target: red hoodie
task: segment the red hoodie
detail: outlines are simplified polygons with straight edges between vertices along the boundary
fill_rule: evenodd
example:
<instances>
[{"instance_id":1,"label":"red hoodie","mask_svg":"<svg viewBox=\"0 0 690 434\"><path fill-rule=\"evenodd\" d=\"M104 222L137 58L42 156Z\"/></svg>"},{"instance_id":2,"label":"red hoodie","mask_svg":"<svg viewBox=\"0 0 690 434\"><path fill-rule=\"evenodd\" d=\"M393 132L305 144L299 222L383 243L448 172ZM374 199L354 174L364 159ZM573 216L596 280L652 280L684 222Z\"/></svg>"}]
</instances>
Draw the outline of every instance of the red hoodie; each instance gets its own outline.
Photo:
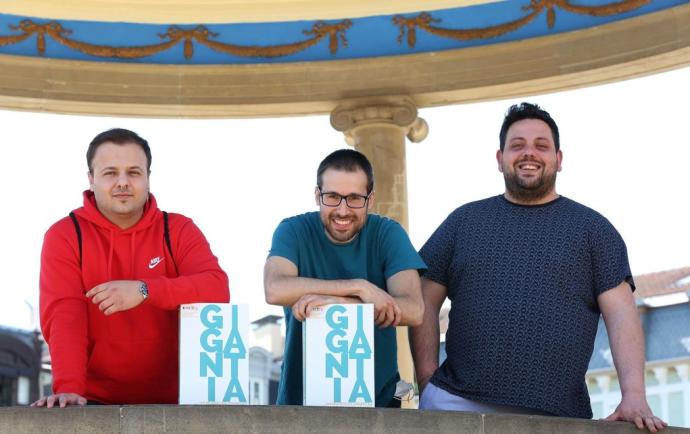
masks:
<instances>
[{"instance_id":1,"label":"red hoodie","mask_svg":"<svg viewBox=\"0 0 690 434\"><path fill-rule=\"evenodd\" d=\"M108 404L177 403L178 391L178 306L185 303L229 301L228 279L201 232L191 219L178 214L169 214L169 228L173 257L171 257L164 239L164 219L152 194L145 206L143 216L136 225L124 230L107 220L97 209L93 193L87 190L84 194L84 206L75 210L82 234L82 262L80 266L79 245L74 224L67 216L52 226L45 235L41 259L40 288L40 310L42 330L50 349L53 369L53 389L55 393L76 393L89 399ZM143 280L149 287L149 298L133 309L106 316L84 294L96 285L113 280Z\"/></svg>"}]
</instances>

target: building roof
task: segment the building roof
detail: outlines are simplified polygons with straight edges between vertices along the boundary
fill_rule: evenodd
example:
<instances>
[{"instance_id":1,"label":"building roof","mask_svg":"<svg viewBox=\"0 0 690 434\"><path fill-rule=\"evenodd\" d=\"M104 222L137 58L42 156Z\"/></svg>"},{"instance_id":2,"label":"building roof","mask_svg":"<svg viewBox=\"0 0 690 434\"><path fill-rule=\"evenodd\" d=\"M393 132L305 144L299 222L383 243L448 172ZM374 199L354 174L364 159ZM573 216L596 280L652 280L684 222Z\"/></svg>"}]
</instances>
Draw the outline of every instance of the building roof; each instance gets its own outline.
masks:
<instances>
[{"instance_id":1,"label":"building roof","mask_svg":"<svg viewBox=\"0 0 690 434\"><path fill-rule=\"evenodd\" d=\"M11 336L19 340L24 343L29 347L32 348L34 344L34 340L37 333L34 331L22 329L1 325L0 326L0 335Z\"/></svg>"},{"instance_id":2,"label":"building roof","mask_svg":"<svg viewBox=\"0 0 690 434\"><path fill-rule=\"evenodd\" d=\"M636 286L635 294L637 298L643 298L690 291L690 266L680 268L636 276L634 278Z\"/></svg>"},{"instance_id":3,"label":"building roof","mask_svg":"<svg viewBox=\"0 0 690 434\"><path fill-rule=\"evenodd\" d=\"M283 317L278 315L267 315L252 322L251 324L255 325L256 326L260 326L268 324L275 324L279 322L279 321L283 319Z\"/></svg>"}]
</instances>

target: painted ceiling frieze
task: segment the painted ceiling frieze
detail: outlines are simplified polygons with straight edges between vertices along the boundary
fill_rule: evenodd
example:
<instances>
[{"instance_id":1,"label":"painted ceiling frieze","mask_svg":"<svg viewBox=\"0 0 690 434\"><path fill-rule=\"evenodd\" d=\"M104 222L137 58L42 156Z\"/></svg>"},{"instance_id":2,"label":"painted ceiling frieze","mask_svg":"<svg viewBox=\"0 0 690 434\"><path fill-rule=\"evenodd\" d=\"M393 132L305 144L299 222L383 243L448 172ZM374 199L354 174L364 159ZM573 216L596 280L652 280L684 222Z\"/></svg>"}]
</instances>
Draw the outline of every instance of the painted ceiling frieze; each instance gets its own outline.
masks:
<instances>
[{"instance_id":1,"label":"painted ceiling frieze","mask_svg":"<svg viewBox=\"0 0 690 434\"><path fill-rule=\"evenodd\" d=\"M417 38L416 29L420 28L434 35L463 41L495 38L518 29L531 22L545 11L547 12L547 25L549 30L554 28L556 21L556 7L577 14L583 14L595 17L613 16L632 11L650 3L652 0L624 0L596 6L579 5L567 0L530 0L529 4L521 8L526 14L522 17L500 24L481 28L459 29L444 28L432 25L443 20L433 18L428 12L423 12L412 18L406 18L400 15L394 16L392 20L393 24L399 27L398 41L400 44L407 33L408 47L415 47Z\"/></svg>"},{"instance_id":2,"label":"painted ceiling frieze","mask_svg":"<svg viewBox=\"0 0 690 434\"><path fill-rule=\"evenodd\" d=\"M262 46L246 46L222 42L214 39L220 35L201 25L191 29L184 29L173 25L164 33L158 35L164 42L155 44L135 46L110 46L90 43L71 38L72 31L63 27L59 22L53 21L41 25L29 19L25 19L17 26L10 25L10 29L22 33L18 35L0 36L0 46L14 44L23 41L36 34L36 48L39 55L44 56L46 52L46 37L72 49L95 57L125 59L135 59L147 57L167 50L183 42L183 55L186 60L192 59L194 52L194 41L218 52L243 57L270 58L288 56L307 49L326 37L330 37L329 50L332 55L336 54L340 43L347 47L346 30L352 26L351 20L344 20L336 24L329 24L322 22L315 23L311 30L304 30L304 34L310 37L302 41L286 44Z\"/></svg>"},{"instance_id":3,"label":"painted ceiling frieze","mask_svg":"<svg viewBox=\"0 0 690 434\"><path fill-rule=\"evenodd\" d=\"M238 64L320 61L388 56L449 50L529 39L585 29L658 11L690 2L677 0L516 0L481 4L406 15L390 15L338 20L216 24L187 24L173 23L169 25L46 19L0 14L0 54L44 57L57 59L162 64Z\"/></svg>"}]
</instances>

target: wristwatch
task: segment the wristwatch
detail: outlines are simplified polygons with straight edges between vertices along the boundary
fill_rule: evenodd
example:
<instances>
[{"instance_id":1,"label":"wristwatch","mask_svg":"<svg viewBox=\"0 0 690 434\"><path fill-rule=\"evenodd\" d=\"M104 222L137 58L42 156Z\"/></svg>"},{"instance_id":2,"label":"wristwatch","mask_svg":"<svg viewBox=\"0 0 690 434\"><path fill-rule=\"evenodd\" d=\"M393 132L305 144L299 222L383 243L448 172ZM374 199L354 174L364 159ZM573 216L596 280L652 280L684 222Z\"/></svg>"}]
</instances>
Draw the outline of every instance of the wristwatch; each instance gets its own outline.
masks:
<instances>
[{"instance_id":1,"label":"wristwatch","mask_svg":"<svg viewBox=\"0 0 690 434\"><path fill-rule=\"evenodd\" d=\"M141 282L139 288L139 292L142 296L145 301L148 298L149 294L148 287L146 283L142 281Z\"/></svg>"}]
</instances>

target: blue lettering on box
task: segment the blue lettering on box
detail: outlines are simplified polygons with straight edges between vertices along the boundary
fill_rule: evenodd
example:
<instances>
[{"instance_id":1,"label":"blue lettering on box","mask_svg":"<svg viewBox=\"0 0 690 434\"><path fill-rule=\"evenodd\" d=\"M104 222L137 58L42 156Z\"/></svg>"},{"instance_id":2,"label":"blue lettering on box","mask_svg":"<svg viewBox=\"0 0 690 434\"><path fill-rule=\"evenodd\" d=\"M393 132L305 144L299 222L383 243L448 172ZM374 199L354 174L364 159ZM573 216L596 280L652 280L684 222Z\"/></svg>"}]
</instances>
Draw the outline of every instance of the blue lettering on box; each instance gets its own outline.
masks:
<instances>
[{"instance_id":1,"label":"blue lettering on box","mask_svg":"<svg viewBox=\"0 0 690 434\"><path fill-rule=\"evenodd\" d=\"M363 329L363 306L358 305L356 310L357 316L355 332L351 346L346 338L348 327L348 317L343 315L347 310L343 305L334 305L327 310L325 317L326 323L331 329L326 336L326 347L328 351L325 355L326 378L333 378L333 402L338 403L342 402L342 379L349 377L348 370L350 359L355 360L356 364L356 373L355 383L349 395L348 402L353 404L362 399L365 403L372 403L371 395L364 380L364 361L371 358L372 351Z\"/></svg>"},{"instance_id":2,"label":"blue lettering on box","mask_svg":"<svg viewBox=\"0 0 690 434\"><path fill-rule=\"evenodd\" d=\"M234 399L242 403L246 403L247 399L239 379L239 364L241 360L246 358L247 352L246 347L241 337L238 325L238 306L231 305L232 315L231 328L225 342L223 342L221 330L223 323L222 309L218 306L210 304L203 308L200 315L201 322L207 329L200 334L200 343L203 350L200 354L200 377L207 377L207 397L209 402L216 402L216 378L224 376L224 366L229 360L230 374L230 380L222 399L223 402L229 402Z\"/></svg>"}]
</instances>

